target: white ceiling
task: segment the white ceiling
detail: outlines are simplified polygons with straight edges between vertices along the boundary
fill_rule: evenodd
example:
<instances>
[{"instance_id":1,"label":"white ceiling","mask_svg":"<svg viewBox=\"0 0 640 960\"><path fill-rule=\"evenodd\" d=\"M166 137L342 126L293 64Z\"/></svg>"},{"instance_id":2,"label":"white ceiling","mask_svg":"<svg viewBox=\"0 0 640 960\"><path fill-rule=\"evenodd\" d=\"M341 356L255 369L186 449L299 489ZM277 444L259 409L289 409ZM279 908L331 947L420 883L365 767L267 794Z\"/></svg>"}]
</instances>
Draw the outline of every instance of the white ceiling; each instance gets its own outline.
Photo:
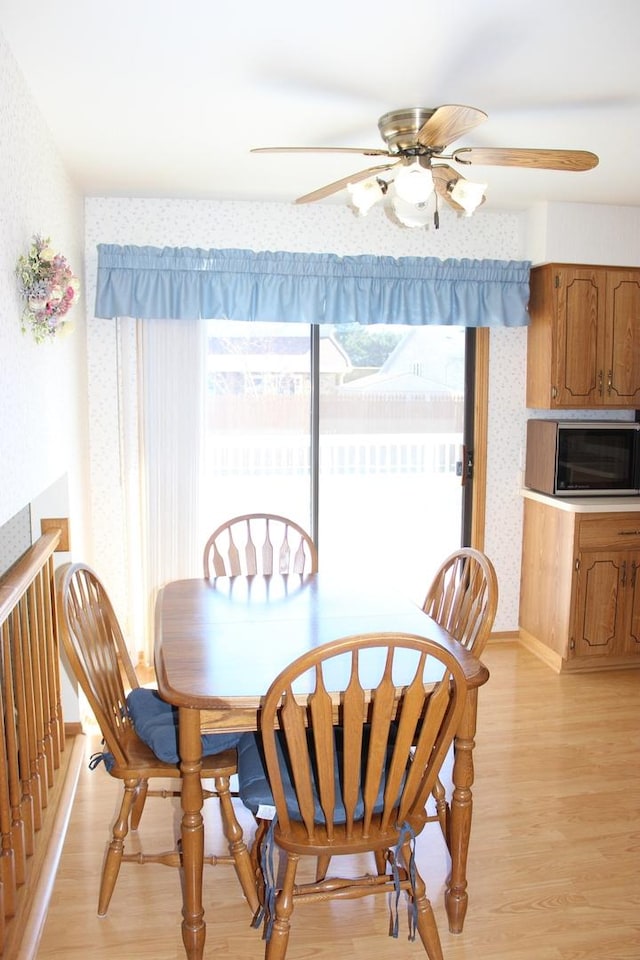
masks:
<instances>
[{"instance_id":1,"label":"white ceiling","mask_svg":"<svg viewBox=\"0 0 640 960\"><path fill-rule=\"evenodd\" d=\"M377 130L378 117L393 108L465 103L488 112L488 120L454 145L586 149L600 155L600 165L592 171L575 173L474 166L461 171L470 179L488 182L486 210L521 209L541 200L640 206L640 4L635 0L519 0L325 0L313 5L301 0L113 0L106 4L90 0L0 0L0 28L52 133L68 169L83 195L292 201L297 197L378 161L355 155L250 155L250 147L283 145L384 147ZM321 203L347 203L344 190Z\"/></svg>"}]
</instances>

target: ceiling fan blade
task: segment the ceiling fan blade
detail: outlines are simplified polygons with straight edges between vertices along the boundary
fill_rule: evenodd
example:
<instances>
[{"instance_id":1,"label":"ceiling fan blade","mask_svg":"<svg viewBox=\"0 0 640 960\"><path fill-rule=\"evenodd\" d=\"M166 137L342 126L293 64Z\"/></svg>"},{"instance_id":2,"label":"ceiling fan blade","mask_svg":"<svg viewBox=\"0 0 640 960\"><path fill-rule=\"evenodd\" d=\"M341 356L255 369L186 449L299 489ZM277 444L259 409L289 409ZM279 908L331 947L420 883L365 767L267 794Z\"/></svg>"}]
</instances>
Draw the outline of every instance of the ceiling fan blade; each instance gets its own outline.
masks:
<instances>
[{"instance_id":1,"label":"ceiling fan blade","mask_svg":"<svg viewBox=\"0 0 640 960\"><path fill-rule=\"evenodd\" d=\"M474 128L487 119L487 114L483 111L476 108L460 105L444 105L439 106L418 132L417 137L418 142L425 147L442 149L468 131Z\"/></svg>"},{"instance_id":2,"label":"ceiling fan blade","mask_svg":"<svg viewBox=\"0 0 640 960\"><path fill-rule=\"evenodd\" d=\"M324 198L346 187L350 184L356 183L376 175L380 172L390 169L396 166L404 161L395 161L397 162L369 168L358 172L322 187L310 193L296 199L294 203L299 204L316 201Z\"/></svg>"},{"instance_id":3,"label":"ceiling fan blade","mask_svg":"<svg viewBox=\"0 0 640 960\"><path fill-rule=\"evenodd\" d=\"M384 149L376 148L334 147L264 147L249 149L253 153L301 153L305 152L310 153L354 153L367 156L390 156L389 151Z\"/></svg>"},{"instance_id":4,"label":"ceiling fan blade","mask_svg":"<svg viewBox=\"0 0 640 960\"><path fill-rule=\"evenodd\" d=\"M581 171L592 169L598 165L599 159L596 155L588 151L573 150L504 148L473 148L459 148L453 152L452 159L463 164L493 165L556 170Z\"/></svg>"}]
</instances>

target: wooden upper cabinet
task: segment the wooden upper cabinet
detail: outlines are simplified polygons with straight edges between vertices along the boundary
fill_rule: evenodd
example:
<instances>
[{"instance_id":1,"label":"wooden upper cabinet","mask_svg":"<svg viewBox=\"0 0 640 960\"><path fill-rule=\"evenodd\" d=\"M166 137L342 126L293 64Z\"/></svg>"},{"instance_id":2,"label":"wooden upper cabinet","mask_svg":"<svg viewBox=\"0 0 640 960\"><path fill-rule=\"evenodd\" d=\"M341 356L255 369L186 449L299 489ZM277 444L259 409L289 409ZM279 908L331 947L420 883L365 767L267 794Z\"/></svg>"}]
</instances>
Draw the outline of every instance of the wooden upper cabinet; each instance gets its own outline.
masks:
<instances>
[{"instance_id":1,"label":"wooden upper cabinet","mask_svg":"<svg viewBox=\"0 0 640 960\"><path fill-rule=\"evenodd\" d=\"M605 401L607 405L640 407L640 271L609 270L606 279L606 315L604 356L606 376Z\"/></svg>"},{"instance_id":2,"label":"wooden upper cabinet","mask_svg":"<svg viewBox=\"0 0 640 960\"><path fill-rule=\"evenodd\" d=\"M527 406L548 409L640 408L640 270L560 264L546 264L531 270L530 323L528 332L527 375Z\"/></svg>"}]
</instances>

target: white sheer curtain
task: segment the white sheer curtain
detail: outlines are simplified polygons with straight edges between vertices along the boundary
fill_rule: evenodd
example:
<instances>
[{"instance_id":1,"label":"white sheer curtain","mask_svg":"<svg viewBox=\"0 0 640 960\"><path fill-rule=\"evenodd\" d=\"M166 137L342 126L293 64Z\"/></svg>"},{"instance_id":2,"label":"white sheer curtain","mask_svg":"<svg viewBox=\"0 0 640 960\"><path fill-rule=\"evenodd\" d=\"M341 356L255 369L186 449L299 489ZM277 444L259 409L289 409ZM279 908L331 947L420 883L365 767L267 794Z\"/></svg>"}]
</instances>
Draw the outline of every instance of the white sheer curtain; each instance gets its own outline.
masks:
<instances>
[{"instance_id":1,"label":"white sheer curtain","mask_svg":"<svg viewBox=\"0 0 640 960\"><path fill-rule=\"evenodd\" d=\"M166 581L200 575L201 555L204 544L201 518L203 434L206 390L206 323L198 320L134 320L121 317L118 322L120 434L125 533L125 566L129 579L127 586L127 632L134 656L148 664L153 663L153 638L154 608L158 590Z\"/></svg>"}]
</instances>

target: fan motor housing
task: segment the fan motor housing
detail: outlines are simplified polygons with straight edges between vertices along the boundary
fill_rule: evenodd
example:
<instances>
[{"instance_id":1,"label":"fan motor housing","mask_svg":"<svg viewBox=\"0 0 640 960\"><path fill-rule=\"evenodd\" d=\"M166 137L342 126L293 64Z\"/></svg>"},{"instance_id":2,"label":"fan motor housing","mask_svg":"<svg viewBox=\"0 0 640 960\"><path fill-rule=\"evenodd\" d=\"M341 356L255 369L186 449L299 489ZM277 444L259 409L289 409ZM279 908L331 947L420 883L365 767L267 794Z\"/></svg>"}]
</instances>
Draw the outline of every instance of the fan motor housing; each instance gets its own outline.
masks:
<instances>
[{"instance_id":1,"label":"fan motor housing","mask_svg":"<svg viewBox=\"0 0 640 960\"><path fill-rule=\"evenodd\" d=\"M399 153L420 147L417 140L417 135L419 131L435 112L435 108L414 107L391 111L383 115L378 122L378 128L383 139L387 144L390 152Z\"/></svg>"}]
</instances>

